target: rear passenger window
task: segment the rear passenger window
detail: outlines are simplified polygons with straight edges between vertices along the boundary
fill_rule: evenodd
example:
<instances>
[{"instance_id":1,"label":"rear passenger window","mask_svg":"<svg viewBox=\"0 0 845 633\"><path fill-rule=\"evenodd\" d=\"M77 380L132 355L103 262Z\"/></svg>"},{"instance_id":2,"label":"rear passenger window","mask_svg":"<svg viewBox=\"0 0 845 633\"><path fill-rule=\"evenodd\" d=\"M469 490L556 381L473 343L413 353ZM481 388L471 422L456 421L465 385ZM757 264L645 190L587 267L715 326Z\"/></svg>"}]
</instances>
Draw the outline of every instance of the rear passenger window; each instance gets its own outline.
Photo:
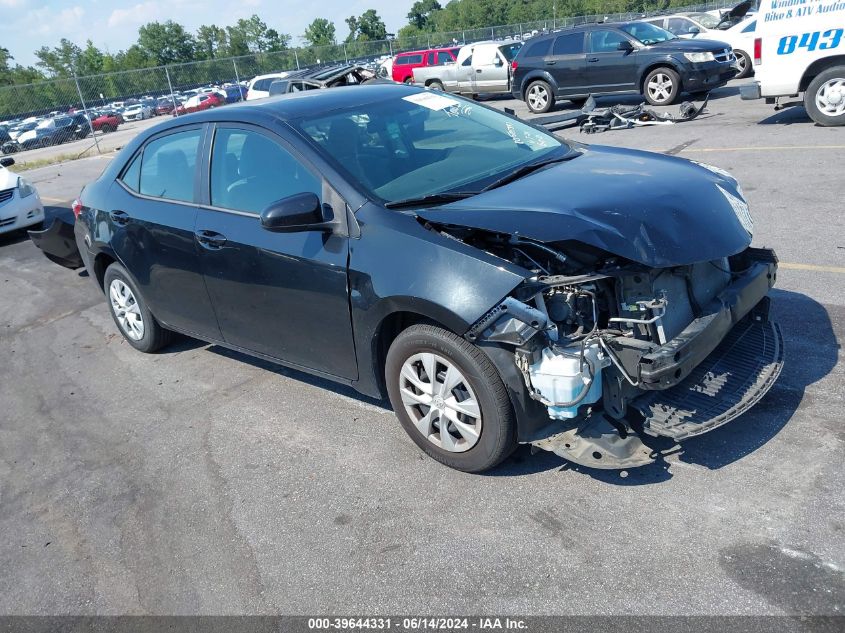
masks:
<instances>
[{"instance_id":1,"label":"rear passenger window","mask_svg":"<svg viewBox=\"0 0 845 633\"><path fill-rule=\"evenodd\" d=\"M552 54L556 56L559 55L563 55L583 53L584 49L583 43L584 37L584 33L574 33L557 37L555 41Z\"/></svg>"},{"instance_id":2,"label":"rear passenger window","mask_svg":"<svg viewBox=\"0 0 845 633\"><path fill-rule=\"evenodd\" d=\"M417 54L413 55L409 55L406 59L408 61L404 63L411 64L421 64L423 59L423 55L421 54Z\"/></svg>"},{"instance_id":3,"label":"rear passenger window","mask_svg":"<svg viewBox=\"0 0 845 633\"><path fill-rule=\"evenodd\" d=\"M544 57L548 54L551 44L551 40L543 40L532 44L530 43L526 45L524 51L520 57L525 58Z\"/></svg>"},{"instance_id":4,"label":"rear passenger window","mask_svg":"<svg viewBox=\"0 0 845 633\"><path fill-rule=\"evenodd\" d=\"M211 204L217 207L259 214L275 201L300 193L312 192L321 197L321 182L282 147L266 136L257 132L234 128L219 128L216 134L213 145L211 171Z\"/></svg>"},{"instance_id":5,"label":"rear passenger window","mask_svg":"<svg viewBox=\"0 0 845 633\"><path fill-rule=\"evenodd\" d=\"M428 66L432 66L435 64L434 59L434 54L435 53L431 52L427 54L427 62L426 62Z\"/></svg>"},{"instance_id":6,"label":"rear passenger window","mask_svg":"<svg viewBox=\"0 0 845 633\"><path fill-rule=\"evenodd\" d=\"M191 202L193 198L195 168L201 135L201 129L194 129L168 135L151 141L144 149L140 169L139 192L145 195L178 201Z\"/></svg>"},{"instance_id":7,"label":"rear passenger window","mask_svg":"<svg viewBox=\"0 0 845 633\"><path fill-rule=\"evenodd\" d=\"M401 56L403 57L396 57L395 62L394 60L394 65L406 65L409 63L407 57Z\"/></svg>"}]
</instances>

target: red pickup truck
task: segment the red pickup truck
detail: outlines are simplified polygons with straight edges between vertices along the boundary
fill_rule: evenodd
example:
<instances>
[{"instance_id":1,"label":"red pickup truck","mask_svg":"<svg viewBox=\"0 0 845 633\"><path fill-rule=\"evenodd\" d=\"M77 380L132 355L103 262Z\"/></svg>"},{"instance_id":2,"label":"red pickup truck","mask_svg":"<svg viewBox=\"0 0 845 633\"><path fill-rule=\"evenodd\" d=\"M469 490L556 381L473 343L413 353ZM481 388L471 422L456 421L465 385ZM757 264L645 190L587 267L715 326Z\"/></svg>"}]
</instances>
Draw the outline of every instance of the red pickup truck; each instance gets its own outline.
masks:
<instances>
[{"instance_id":1,"label":"red pickup truck","mask_svg":"<svg viewBox=\"0 0 845 633\"><path fill-rule=\"evenodd\" d=\"M394 58L392 66L392 77L394 81L402 83L411 83L413 80L413 68L432 66L437 66L455 62L460 47L442 48L398 53Z\"/></svg>"}]
</instances>

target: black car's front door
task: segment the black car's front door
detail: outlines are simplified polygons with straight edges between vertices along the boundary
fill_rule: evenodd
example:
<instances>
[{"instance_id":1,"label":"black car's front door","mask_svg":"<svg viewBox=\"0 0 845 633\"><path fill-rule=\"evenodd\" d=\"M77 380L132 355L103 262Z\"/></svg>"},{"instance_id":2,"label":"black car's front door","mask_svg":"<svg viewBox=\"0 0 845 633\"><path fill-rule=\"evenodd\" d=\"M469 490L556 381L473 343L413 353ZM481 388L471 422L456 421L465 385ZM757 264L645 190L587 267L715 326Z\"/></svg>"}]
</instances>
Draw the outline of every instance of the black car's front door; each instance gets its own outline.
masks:
<instances>
[{"instance_id":1,"label":"black car's front door","mask_svg":"<svg viewBox=\"0 0 845 633\"><path fill-rule=\"evenodd\" d=\"M108 240L112 249L134 278L155 317L166 326L207 339L220 340L220 333L200 269L194 231L197 208L195 201L196 166L204 129L196 125L169 131L152 139L133 157L112 187L108 199L110 207L101 210L95 228L97 235Z\"/></svg>"},{"instance_id":2,"label":"black car's front door","mask_svg":"<svg viewBox=\"0 0 845 633\"><path fill-rule=\"evenodd\" d=\"M636 65L637 53L632 44L629 50L620 50L620 44L629 44L631 40L617 30L602 29L589 32L586 69L588 82L596 88L596 92L615 92L632 90L636 89Z\"/></svg>"},{"instance_id":3,"label":"black car's front door","mask_svg":"<svg viewBox=\"0 0 845 633\"><path fill-rule=\"evenodd\" d=\"M345 205L333 199L322 179L313 173L278 136L254 127L219 125L209 145L210 161L205 204L198 212L195 230L204 276L226 343L324 373L349 379L357 377L347 282L348 238L339 234L314 231L276 233L263 229L258 214L272 202L303 192L313 192L337 214L346 214Z\"/></svg>"},{"instance_id":4,"label":"black car's front door","mask_svg":"<svg viewBox=\"0 0 845 633\"><path fill-rule=\"evenodd\" d=\"M553 43L551 52L544 60L545 66L556 82L558 96L564 96L572 94L581 94L584 82L585 63L584 32L578 32L559 35Z\"/></svg>"}]
</instances>

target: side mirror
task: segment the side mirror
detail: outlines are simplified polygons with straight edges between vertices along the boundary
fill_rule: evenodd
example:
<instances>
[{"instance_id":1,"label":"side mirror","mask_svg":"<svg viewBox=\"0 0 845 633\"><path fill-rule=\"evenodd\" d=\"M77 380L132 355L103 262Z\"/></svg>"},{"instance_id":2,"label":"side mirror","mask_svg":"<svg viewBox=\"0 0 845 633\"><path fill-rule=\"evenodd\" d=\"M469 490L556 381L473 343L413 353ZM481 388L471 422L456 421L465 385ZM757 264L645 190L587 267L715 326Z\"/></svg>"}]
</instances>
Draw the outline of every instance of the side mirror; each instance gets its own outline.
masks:
<instances>
[{"instance_id":1,"label":"side mirror","mask_svg":"<svg viewBox=\"0 0 845 633\"><path fill-rule=\"evenodd\" d=\"M264 229L274 232L330 231L334 225L330 222L324 221L320 200L317 195L311 192L306 192L287 197L270 204L260 215L261 224Z\"/></svg>"},{"instance_id":2,"label":"side mirror","mask_svg":"<svg viewBox=\"0 0 845 633\"><path fill-rule=\"evenodd\" d=\"M0 158L0 166L7 168L12 166L16 163L15 162L14 158L10 157L2 157L4 158Z\"/></svg>"},{"instance_id":3,"label":"side mirror","mask_svg":"<svg viewBox=\"0 0 845 633\"><path fill-rule=\"evenodd\" d=\"M629 52L635 50L631 42L627 40L623 40L618 43L617 50Z\"/></svg>"},{"instance_id":4,"label":"side mirror","mask_svg":"<svg viewBox=\"0 0 845 633\"><path fill-rule=\"evenodd\" d=\"M694 37L699 34L700 34L701 31L699 27L695 26L689 28L688 33Z\"/></svg>"}]
</instances>

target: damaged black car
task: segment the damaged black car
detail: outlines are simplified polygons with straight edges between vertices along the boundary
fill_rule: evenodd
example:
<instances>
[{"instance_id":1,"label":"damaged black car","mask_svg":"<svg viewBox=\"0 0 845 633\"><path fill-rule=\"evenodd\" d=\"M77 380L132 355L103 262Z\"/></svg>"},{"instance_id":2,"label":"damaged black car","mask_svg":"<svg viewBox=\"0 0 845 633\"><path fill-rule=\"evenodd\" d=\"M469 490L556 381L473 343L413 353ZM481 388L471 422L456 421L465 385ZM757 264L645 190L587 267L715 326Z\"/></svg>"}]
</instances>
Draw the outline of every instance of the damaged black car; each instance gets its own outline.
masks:
<instances>
[{"instance_id":1,"label":"damaged black car","mask_svg":"<svg viewBox=\"0 0 845 633\"><path fill-rule=\"evenodd\" d=\"M453 468L477 473L501 463L520 443L529 443L590 467L627 469L659 458L655 437L677 442L720 426L747 411L771 388L783 364L779 328L770 320L768 292L776 280L777 258L772 250L751 247L753 222L738 182L720 169L671 156L566 142L542 129L460 97L399 85L373 85L309 93L193 114L155 126L136 137L74 203L76 253L69 252L66 228L54 225L32 237L57 262L81 261L104 293L117 328L141 352L156 352L178 332L354 386L363 395L388 397L405 431L428 455ZM285 412L267 411L285 425Z\"/></svg>"}]
</instances>

